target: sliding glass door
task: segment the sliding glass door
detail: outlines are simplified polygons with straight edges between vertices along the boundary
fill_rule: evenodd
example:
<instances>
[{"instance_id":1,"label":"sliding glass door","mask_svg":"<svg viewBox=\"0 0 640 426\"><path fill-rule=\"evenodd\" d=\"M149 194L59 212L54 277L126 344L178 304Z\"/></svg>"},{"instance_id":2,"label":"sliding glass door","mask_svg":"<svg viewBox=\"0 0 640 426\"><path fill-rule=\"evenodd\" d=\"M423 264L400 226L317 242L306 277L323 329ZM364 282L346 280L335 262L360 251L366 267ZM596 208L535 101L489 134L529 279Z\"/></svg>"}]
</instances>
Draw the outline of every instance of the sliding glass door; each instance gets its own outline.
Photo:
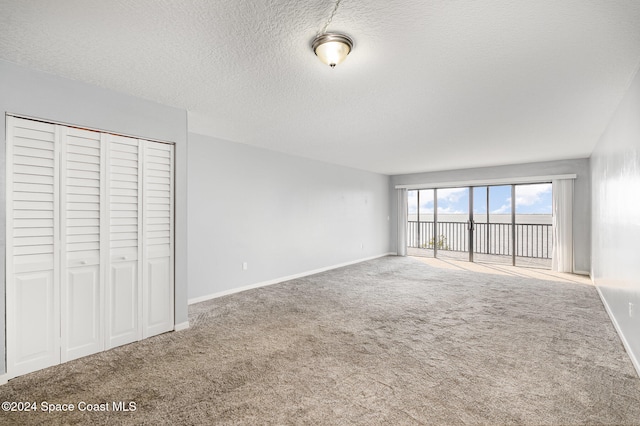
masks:
<instances>
[{"instance_id":1,"label":"sliding glass door","mask_svg":"<svg viewBox=\"0 0 640 426\"><path fill-rule=\"evenodd\" d=\"M515 203L516 207L515 222L516 243L514 260L516 265L521 266L551 268L552 242L552 183L543 183L541 184L527 184L515 185Z\"/></svg>"},{"instance_id":2,"label":"sliding glass door","mask_svg":"<svg viewBox=\"0 0 640 426\"><path fill-rule=\"evenodd\" d=\"M473 187L473 199L472 236L473 240L472 251L472 258L476 261L481 261L484 255L489 253L490 247L489 245L491 240L490 236L489 221L489 211L488 186Z\"/></svg>"},{"instance_id":3,"label":"sliding glass door","mask_svg":"<svg viewBox=\"0 0 640 426\"><path fill-rule=\"evenodd\" d=\"M408 240L408 254L448 259L550 268L552 241L551 220L551 183L542 183L429 189L408 191L409 207Z\"/></svg>"},{"instance_id":4,"label":"sliding glass door","mask_svg":"<svg viewBox=\"0 0 640 426\"><path fill-rule=\"evenodd\" d=\"M473 249L475 261L508 264L513 264L511 252L513 244L512 239L512 199L511 195L512 185L503 185L499 186L488 186L474 187L473 207L474 215L474 242Z\"/></svg>"},{"instance_id":5,"label":"sliding glass door","mask_svg":"<svg viewBox=\"0 0 640 426\"><path fill-rule=\"evenodd\" d=\"M435 251L433 243L434 239L434 226L435 222L434 207L435 209L434 189L427 189L423 190L412 190L407 192L408 200L407 253L414 256L435 257Z\"/></svg>"},{"instance_id":6,"label":"sliding glass door","mask_svg":"<svg viewBox=\"0 0 640 426\"><path fill-rule=\"evenodd\" d=\"M441 258L461 260L472 260L472 253L469 249L471 246L470 238L471 220L470 210L471 211L472 200L470 197L471 192L469 187L457 187L455 188L444 188L435 190L437 201L436 231L433 240L429 242L435 249L436 255Z\"/></svg>"}]
</instances>

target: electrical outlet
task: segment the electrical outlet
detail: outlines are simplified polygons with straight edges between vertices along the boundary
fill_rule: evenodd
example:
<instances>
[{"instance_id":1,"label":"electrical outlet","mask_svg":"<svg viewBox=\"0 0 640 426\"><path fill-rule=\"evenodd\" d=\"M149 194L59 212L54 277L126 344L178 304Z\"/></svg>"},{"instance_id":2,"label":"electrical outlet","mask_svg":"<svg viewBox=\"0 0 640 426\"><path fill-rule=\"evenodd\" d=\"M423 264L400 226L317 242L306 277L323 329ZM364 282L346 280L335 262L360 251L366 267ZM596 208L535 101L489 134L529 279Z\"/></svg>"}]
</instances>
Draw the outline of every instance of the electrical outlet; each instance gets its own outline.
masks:
<instances>
[{"instance_id":1,"label":"electrical outlet","mask_svg":"<svg viewBox=\"0 0 640 426\"><path fill-rule=\"evenodd\" d=\"M630 318L634 318L635 314L635 308L633 303L631 302L629 302L629 316Z\"/></svg>"},{"instance_id":2,"label":"electrical outlet","mask_svg":"<svg viewBox=\"0 0 640 426\"><path fill-rule=\"evenodd\" d=\"M243 262L242 266L242 270L248 270L248 264L247 262Z\"/></svg>"}]
</instances>

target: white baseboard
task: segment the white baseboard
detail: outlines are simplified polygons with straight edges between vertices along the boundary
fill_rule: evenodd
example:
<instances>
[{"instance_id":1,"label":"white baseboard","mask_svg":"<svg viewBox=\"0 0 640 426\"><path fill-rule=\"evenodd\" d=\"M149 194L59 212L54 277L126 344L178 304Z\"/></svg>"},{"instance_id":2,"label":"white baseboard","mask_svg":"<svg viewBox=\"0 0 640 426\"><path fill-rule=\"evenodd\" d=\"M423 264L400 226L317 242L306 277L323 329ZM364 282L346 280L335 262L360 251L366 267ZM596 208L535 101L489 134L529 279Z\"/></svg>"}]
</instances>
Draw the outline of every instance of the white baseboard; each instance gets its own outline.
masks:
<instances>
[{"instance_id":1,"label":"white baseboard","mask_svg":"<svg viewBox=\"0 0 640 426\"><path fill-rule=\"evenodd\" d=\"M0 386L5 384L8 383L8 375L6 374L2 374L4 375L0 375Z\"/></svg>"},{"instance_id":2,"label":"white baseboard","mask_svg":"<svg viewBox=\"0 0 640 426\"><path fill-rule=\"evenodd\" d=\"M574 270L574 274L588 276L592 275L589 273L591 272L586 271Z\"/></svg>"},{"instance_id":3,"label":"white baseboard","mask_svg":"<svg viewBox=\"0 0 640 426\"><path fill-rule=\"evenodd\" d=\"M187 321L185 322L184 322L177 324L174 325L174 331L180 331L185 330L189 328L189 322Z\"/></svg>"},{"instance_id":4,"label":"white baseboard","mask_svg":"<svg viewBox=\"0 0 640 426\"><path fill-rule=\"evenodd\" d=\"M188 303L189 305L202 302L232 294L244 291L267 286L287 281L312 275L334 269L359 263L383 257L394 254L389 252L386 253L370 257L321 268L297 274L281 277L274 279L231 289L199 297L188 299Z\"/></svg>"},{"instance_id":5,"label":"white baseboard","mask_svg":"<svg viewBox=\"0 0 640 426\"><path fill-rule=\"evenodd\" d=\"M619 336L628 355L629 356L639 378L640 376L640 363L638 359L632 351L630 346L618 323L600 289L596 284L596 288L598 293L607 313L611 320L618 335Z\"/></svg>"}]
</instances>

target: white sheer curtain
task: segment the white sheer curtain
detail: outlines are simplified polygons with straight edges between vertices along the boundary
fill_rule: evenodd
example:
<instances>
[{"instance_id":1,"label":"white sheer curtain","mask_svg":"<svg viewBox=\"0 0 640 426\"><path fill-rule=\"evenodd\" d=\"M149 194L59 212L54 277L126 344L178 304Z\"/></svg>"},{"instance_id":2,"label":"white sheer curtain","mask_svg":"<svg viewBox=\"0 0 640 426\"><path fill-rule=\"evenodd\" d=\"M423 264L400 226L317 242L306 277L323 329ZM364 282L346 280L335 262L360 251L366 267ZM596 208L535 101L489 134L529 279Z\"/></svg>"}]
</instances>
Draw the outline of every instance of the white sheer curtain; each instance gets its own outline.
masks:
<instances>
[{"instance_id":1,"label":"white sheer curtain","mask_svg":"<svg viewBox=\"0 0 640 426\"><path fill-rule=\"evenodd\" d=\"M574 272L573 239L573 225L572 221L573 213L573 199L574 179L561 179L552 181L553 193L552 209L553 215L553 239L552 262L552 270L560 272Z\"/></svg>"},{"instance_id":2,"label":"white sheer curtain","mask_svg":"<svg viewBox=\"0 0 640 426\"><path fill-rule=\"evenodd\" d=\"M407 231L408 209L407 189L397 189L398 198L397 241L397 256L407 256Z\"/></svg>"}]
</instances>

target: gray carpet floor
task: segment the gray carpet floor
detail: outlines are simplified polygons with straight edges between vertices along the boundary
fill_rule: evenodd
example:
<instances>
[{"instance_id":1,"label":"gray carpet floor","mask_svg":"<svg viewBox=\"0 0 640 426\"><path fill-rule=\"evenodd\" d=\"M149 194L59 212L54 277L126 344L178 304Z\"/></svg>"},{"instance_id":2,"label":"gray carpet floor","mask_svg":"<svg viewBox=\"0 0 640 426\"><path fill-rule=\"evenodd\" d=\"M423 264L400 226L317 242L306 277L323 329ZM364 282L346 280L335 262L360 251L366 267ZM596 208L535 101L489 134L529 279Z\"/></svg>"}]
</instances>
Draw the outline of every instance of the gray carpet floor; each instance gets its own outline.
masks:
<instances>
[{"instance_id":1,"label":"gray carpet floor","mask_svg":"<svg viewBox=\"0 0 640 426\"><path fill-rule=\"evenodd\" d=\"M0 412L1 424L387 424L455 425L460 424L521 424L525 425L640 424L640 382L593 286L439 269L410 258L388 257L233 295L190 306L190 329L166 334L16 378L0 388L0 401L26 401L56 403L109 403L110 411L106 412L26 413ZM135 402L136 411L113 412L112 401Z\"/></svg>"}]
</instances>

